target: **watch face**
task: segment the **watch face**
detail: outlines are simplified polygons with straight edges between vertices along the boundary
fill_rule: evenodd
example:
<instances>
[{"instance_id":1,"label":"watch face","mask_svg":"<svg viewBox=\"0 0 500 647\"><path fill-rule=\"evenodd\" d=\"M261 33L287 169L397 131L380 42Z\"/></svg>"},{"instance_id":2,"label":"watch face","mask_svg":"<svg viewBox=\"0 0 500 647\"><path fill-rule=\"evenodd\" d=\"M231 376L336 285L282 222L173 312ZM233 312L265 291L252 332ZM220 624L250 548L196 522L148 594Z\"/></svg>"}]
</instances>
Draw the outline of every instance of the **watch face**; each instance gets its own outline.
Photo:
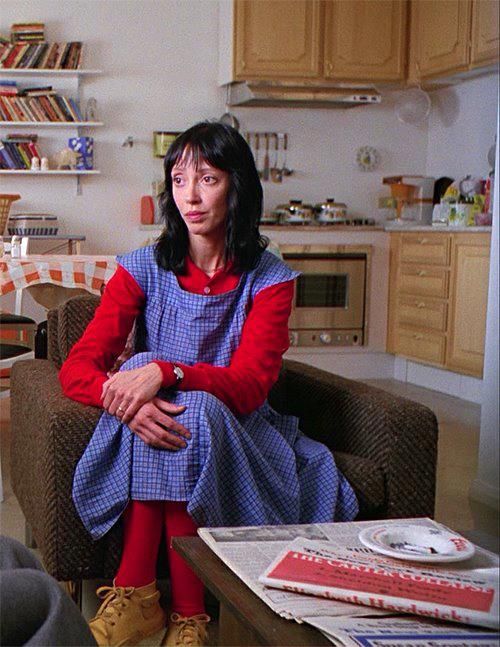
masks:
<instances>
[{"instance_id":1,"label":"watch face","mask_svg":"<svg viewBox=\"0 0 500 647\"><path fill-rule=\"evenodd\" d=\"M377 167L380 162L380 154L375 148L368 146L363 147L359 148L356 154L356 162L359 169L365 171L369 171L373 170Z\"/></svg>"},{"instance_id":2,"label":"watch face","mask_svg":"<svg viewBox=\"0 0 500 647\"><path fill-rule=\"evenodd\" d=\"M182 369L180 367L176 366L174 366L173 371L176 377L178 383L180 381L184 378L184 373Z\"/></svg>"}]
</instances>

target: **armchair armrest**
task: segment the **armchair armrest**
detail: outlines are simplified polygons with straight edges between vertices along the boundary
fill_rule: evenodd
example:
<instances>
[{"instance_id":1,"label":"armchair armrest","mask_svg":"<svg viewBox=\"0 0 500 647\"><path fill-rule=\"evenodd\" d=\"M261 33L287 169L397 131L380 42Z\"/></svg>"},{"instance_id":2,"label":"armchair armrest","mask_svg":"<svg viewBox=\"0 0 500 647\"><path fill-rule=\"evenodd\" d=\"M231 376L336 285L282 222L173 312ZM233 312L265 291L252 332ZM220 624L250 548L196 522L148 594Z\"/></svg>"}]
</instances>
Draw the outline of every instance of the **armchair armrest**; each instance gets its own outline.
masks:
<instances>
[{"instance_id":1,"label":"armchair armrest","mask_svg":"<svg viewBox=\"0 0 500 647\"><path fill-rule=\"evenodd\" d=\"M99 542L94 542L84 529L74 507L72 499L72 481L76 465L86 447L102 410L72 401L64 396L58 378L58 370L52 362L45 360L29 360L15 363L11 375L12 411L11 474L13 490L40 549L48 572L59 580L86 579L107 572L111 577L117 566L117 562L107 565L103 562L110 554L119 557L119 540L115 531ZM111 543L117 544L117 550L110 551L104 548ZM79 564L79 571L75 572L73 564Z\"/></svg>"},{"instance_id":2,"label":"armchair armrest","mask_svg":"<svg viewBox=\"0 0 500 647\"><path fill-rule=\"evenodd\" d=\"M286 412L300 417L302 431L307 435L327 445L333 451L369 460L384 473L387 506L384 517L433 516L434 510L438 425L434 413L423 405L356 381L346 379L298 362L287 360L285 364L285 374Z\"/></svg>"}]
</instances>

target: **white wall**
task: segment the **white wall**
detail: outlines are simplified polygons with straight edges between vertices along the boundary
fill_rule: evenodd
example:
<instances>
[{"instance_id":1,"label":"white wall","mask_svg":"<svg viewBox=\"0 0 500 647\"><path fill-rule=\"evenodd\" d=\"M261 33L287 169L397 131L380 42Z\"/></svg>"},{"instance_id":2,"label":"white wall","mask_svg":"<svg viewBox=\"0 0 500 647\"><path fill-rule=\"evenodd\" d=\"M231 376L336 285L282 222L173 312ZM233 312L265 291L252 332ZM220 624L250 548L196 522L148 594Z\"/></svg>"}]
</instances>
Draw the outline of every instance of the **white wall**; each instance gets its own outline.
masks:
<instances>
[{"instance_id":1,"label":"white wall","mask_svg":"<svg viewBox=\"0 0 500 647\"><path fill-rule=\"evenodd\" d=\"M488 150L494 145L498 107L498 74L491 74L484 77L463 82L458 85L437 91L431 93L432 108L429 120L427 138L428 136L426 174L436 177L445 176L457 179L467 174L485 177L489 173L490 169L487 159Z\"/></svg>"},{"instance_id":2,"label":"white wall","mask_svg":"<svg viewBox=\"0 0 500 647\"><path fill-rule=\"evenodd\" d=\"M491 246L491 260L490 267L488 312L485 345L485 358L483 396L481 415L480 442L477 476L472 485L471 495L478 500L498 509L500 508L499 443L499 394L500 390L499 377L499 262L500 196L498 179L494 187L493 209L494 213ZM496 161L500 160L500 119L497 126Z\"/></svg>"}]
</instances>

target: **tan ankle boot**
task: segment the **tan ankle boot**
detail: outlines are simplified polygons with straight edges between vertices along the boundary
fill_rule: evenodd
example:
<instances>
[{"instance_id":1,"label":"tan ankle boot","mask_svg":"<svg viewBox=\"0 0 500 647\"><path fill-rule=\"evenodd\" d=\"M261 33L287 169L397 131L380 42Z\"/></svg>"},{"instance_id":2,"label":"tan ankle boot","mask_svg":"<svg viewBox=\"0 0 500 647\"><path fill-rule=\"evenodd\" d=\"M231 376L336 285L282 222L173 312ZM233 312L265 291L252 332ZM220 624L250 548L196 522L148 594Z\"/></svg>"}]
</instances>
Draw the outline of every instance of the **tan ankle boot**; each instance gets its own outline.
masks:
<instances>
[{"instance_id":1,"label":"tan ankle boot","mask_svg":"<svg viewBox=\"0 0 500 647\"><path fill-rule=\"evenodd\" d=\"M125 645L135 645L147 637L164 630L166 622L166 615L159 603L160 594L156 587L156 582L139 588L129 587L116 587L113 582L113 587L100 587L97 591L97 595L104 600L95 617L88 624L99 647L121 647Z\"/></svg>"},{"instance_id":2,"label":"tan ankle boot","mask_svg":"<svg viewBox=\"0 0 500 647\"><path fill-rule=\"evenodd\" d=\"M185 646L194 647L203 647L206 643L208 636L207 625L210 620L209 616L205 614L200 614L188 617L184 617L176 613L172 613L170 617L170 621L167 633L162 644L165 647Z\"/></svg>"}]
</instances>

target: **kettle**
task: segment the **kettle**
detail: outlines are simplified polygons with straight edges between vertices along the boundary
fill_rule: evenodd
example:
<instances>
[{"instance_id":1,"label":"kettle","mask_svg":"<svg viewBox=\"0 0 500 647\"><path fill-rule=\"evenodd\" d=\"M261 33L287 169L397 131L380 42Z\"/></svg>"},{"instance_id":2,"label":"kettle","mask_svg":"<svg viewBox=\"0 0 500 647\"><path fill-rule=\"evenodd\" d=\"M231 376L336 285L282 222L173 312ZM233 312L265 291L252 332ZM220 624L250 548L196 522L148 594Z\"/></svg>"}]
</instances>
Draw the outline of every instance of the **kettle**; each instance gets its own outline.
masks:
<instances>
[{"instance_id":1,"label":"kettle","mask_svg":"<svg viewBox=\"0 0 500 647\"><path fill-rule=\"evenodd\" d=\"M346 223L347 207L345 203L338 203L332 198L327 198L324 202L318 204L314 207L317 219L319 223Z\"/></svg>"}]
</instances>

